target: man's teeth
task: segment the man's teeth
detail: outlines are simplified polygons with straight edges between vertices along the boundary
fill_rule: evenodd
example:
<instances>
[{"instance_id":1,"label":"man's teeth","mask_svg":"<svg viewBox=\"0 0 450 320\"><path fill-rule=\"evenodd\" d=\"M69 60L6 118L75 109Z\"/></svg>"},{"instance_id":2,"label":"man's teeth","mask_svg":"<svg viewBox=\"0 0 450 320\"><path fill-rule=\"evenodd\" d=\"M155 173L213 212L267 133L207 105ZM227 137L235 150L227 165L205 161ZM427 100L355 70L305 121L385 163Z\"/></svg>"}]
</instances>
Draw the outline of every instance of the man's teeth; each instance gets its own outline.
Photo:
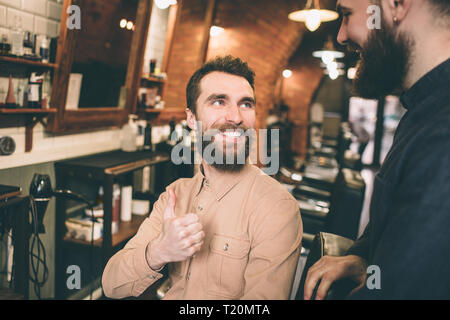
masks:
<instances>
[{"instance_id":1,"label":"man's teeth","mask_svg":"<svg viewBox=\"0 0 450 320\"><path fill-rule=\"evenodd\" d=\"M241 133L236 131L234 132L223 132L222 134L228 137L240 137L241 135Z\"/></svg>"}]
</instances>

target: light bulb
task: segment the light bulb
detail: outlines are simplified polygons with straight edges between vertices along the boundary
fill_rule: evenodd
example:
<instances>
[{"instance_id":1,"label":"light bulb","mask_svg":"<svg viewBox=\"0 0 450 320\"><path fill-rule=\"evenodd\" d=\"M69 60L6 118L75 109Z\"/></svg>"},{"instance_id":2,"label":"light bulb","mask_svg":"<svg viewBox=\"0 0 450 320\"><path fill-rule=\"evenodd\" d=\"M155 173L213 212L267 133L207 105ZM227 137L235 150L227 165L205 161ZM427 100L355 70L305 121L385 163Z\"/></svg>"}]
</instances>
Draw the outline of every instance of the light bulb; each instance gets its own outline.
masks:
<instances>
[{"instance_id":1,"label":"light bulb","mask_svg":"<svg viewBox=\"0 0 450 320\"><path fill-rule=\"evenodd\" d=\"M324 53L323 51L322 57L322 61L324 64L328 64L332 62L334 59L334 55L333 53L329 51L325 51Z\"/></svg>"},{"instance_id":2,"label":"light bulb","mask_svg":"<svg viewBox=\"0 0 450 320\"><path fill-rule=\"evenodd\" d=\"M158 8L163 10L168 8L171 5L173 5L177 3L177 1L175 0L154 0L154 2Z\"/></svg>"},{"instance_id":3,"label":"light bulb","mask_svg":"<svg viewBox=\"0 0 450 320\"><path fill-rule=\"evenodd\" d=\"M220 34L224 31L224 28L216 26L211 26L210 31L210 36L212 37L216 36Z\"/></svg>"},{"instance_id":4,"label":"light bulb","mask_svg":"<svg viewBox=\"0 0 450 320\"><path fill-rule=\"evenodd\" d=\"M132 21L128 21L126 25L126 27L129 31L130 30L132 29L134 25Z\"/></svg>"},{"instance_id":5,"label":"light bulb","mask_svg":"<svg viewBox=\"0 0 450 320\"><path fill-rule=\"evenodd\" d=\"M320 11L316 9L314 9L308 11L306 17L305 26L306 24L307 29L313 32L318 29L321 24L321 20Z\"/></svg>"},{"instance_id":6,"label":"light bulb","mask_svg":"<svg viewBox=\"0 0 450 320\"><path fill-rule=\"evenodd\" d=\"M329 77L333 80L337 79L339 75L339 71L336 69L332 70L330 70L329 73Z\"/></svg>"},{"instance_id":7,"label":"light bulb","mask_svg":"<svg viewBox=\"0 0 450 320\"><path fill-rule=\"evenodd\" d=\"M348 69L347 74L348 79L352 80L356 77L357 69L354 67L352 67Z\"/></svg>"},{"instance_id":8,"label":"light bulb","mask_svg":"<svg viewBox=\"0 0 450 320\"><path fill-rule=\"evenodd\" d=\"M338 69L338 65L337 62L333 61L331 62L328 64L327 63L327 68L329 71L336 70Z\"/></svg>"},{"instance_id":9,"label":"light bulb","mask_svg":"<svg viewBox=\"0 0 450 320\"><path fill-rule=\"evenodd\" d=\"M292 75L292 71L288 69L285 69L282 73L283 77L286 78L290 78Z\"/></svg>"},{"instance_id":10,"label":"light bulb","mask_svg":"<svg viewBox=\"0 0 450 320\"><path fill-rule=\"evenodd\" d=\"M120 24L120 26L122 29L126 27L127 23L127 20L125 19L121 19Z\"/></svg>"}]
</instances>

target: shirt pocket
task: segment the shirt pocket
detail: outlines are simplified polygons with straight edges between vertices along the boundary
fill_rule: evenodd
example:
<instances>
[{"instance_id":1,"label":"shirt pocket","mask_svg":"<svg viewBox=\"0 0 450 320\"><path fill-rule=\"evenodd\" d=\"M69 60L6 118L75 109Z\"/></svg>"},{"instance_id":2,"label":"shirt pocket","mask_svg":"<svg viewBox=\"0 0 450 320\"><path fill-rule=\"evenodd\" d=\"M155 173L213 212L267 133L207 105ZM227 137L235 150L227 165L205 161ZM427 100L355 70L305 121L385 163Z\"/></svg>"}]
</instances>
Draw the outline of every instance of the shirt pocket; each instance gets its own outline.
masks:
<instances>
[{"instance_id":1,"label":"shirt pocket","mask_svg":"<svg viewBox=\"0 0 450 320\"><path fill-rule=\"evenodd\" d=\"M236 298L242 295L245 281L244 274L248 260L248 255L250 248L250 241L223 235L214 235L210 243L207 261L207 270L208 294L219 296L226 298Z\"/></svg>"}]
</instances>

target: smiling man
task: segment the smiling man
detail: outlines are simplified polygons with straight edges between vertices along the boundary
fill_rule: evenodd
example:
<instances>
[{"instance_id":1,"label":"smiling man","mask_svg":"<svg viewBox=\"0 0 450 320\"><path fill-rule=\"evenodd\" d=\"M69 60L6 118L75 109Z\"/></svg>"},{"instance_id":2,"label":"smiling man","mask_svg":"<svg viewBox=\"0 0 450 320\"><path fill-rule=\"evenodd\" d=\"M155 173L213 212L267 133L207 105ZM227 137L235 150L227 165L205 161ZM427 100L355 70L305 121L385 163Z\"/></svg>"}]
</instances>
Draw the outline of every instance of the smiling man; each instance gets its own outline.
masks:
<instances>
[{"instance_id":1,"label":"smiling man","mask_svg":"<svg viewBox=\"0 0 450 320\"><path fill-rule=\"evenodd\" d=\"M398 126L392 147L375 179L370 210L370 221L364 233L344 257L324 257L309 269L304 290L305 299L310 299L315 287L319 283L315 299L323 299L331 285L336 281L345 278L353 279L356 287L351 297L355 299L450 299L450 238L448 230L450 225L450 0L338 0L338 6L343 16L342 24L338 35L339 42L359 51L361 56L354 88L364 98L379 98L394 92L401 92L401 101L407 112ZM378 267L380 279L380 288L365 285L369 265ZM377 5L381 10L381 29L368 29L372 5Z\"/></svg>"},{"instance_id":2,"label":"smiling man","mask_svg":"<svg viewBox=\"0 0 450 320\"><path fill-rule=\"evenodd\" d=\"M144 221L135 237L130 240L125 247L111 258L104 271L102 281L106 296L116 298L140 295L162 276L161 270L168 265L170 284L164 299L288 299L299 257L302 234L302 224L297 201L276 181L248 162L249 139L241 132L255 128L254 72L239 58L228 56L217 58L207 63L194 73L187 86L187 121L190 128L197 131L197 135L204 135L204 149L210 146L211 153L204 157L199 171L193 178L177 180L161 195L149 217Z\"/></svg>"}]
</instances>

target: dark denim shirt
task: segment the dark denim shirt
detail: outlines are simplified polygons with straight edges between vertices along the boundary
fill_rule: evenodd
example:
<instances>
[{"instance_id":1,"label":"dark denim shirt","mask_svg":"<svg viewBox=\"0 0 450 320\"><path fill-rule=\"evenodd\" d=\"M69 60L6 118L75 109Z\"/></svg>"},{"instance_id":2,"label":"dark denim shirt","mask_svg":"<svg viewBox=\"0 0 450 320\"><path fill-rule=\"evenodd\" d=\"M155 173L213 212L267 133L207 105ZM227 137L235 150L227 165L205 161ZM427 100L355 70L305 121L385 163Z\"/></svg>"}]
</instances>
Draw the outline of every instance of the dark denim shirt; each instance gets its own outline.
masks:
<instances>
[{"instance_id":1,"label":"dark denim shirt","mask_svg":"<svg viewBox=\"0 0 450 320\"><path fill-rule=\"evenodd\" d=\"M355 243L348 253L358 255L366 259L369 265L377 265L380 269L380 289L370 289L366 286L355 293L351 298L358 299L450 299L450 59L435 68L423 77L401 96L401 101L407 112L401 120L395 134L393 145L375 179L370 211L370 221L363 235ZM377 284L372 271L369 275L371 284Z\"/></svg>"}]
</instances>

